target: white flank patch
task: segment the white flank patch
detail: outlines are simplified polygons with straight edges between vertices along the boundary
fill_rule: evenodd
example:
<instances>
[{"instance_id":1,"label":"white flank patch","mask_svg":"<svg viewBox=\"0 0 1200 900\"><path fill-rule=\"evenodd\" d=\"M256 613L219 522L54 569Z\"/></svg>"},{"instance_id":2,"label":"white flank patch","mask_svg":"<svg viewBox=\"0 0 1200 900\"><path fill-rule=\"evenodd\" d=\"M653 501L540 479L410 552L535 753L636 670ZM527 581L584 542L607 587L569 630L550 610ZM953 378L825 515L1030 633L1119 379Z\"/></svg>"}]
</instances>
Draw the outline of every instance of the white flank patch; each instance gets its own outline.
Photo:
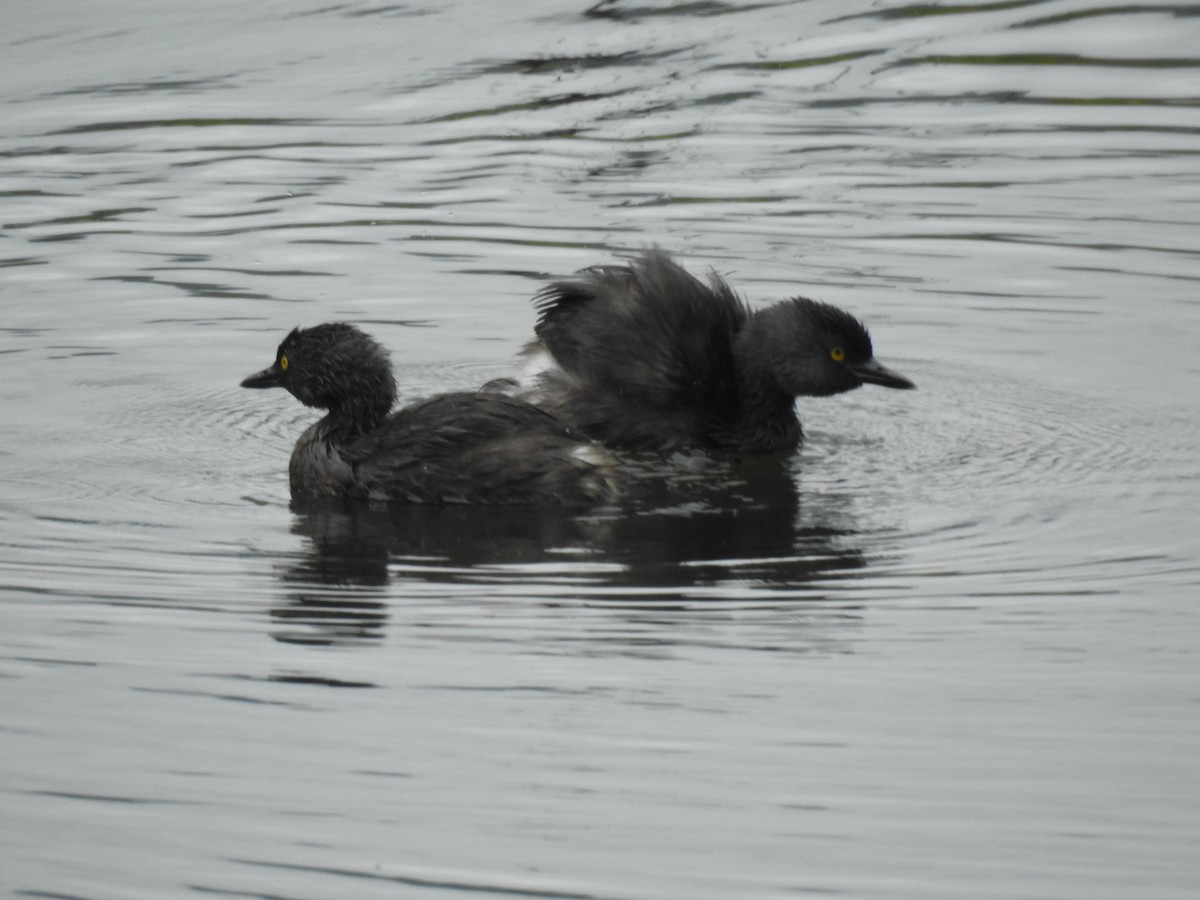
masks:
<instances>
[{"instance_id":1,"label":"white flank patch","mask_svg":"<svg viewBox=\"0 0 1200 900\"><path fill-rule=\"evenodd\" d=\"M593 444L582 445L572 450L572 455L577 459L582 462L592 466L601 467L609 465L611 461L606 452L600 446Z\"/></svg>"},{"instance_id":2,"label":"white flank patch","mask_svg":"<svg viewBox=\"0 0 1200 900\"><path fill-rule=\"evenodd\" d=\"M525 360L521 369L520 382L521 388L525 390L532 390L538 388L541 377L548 372L558 369L558 365L551 353L543 347L539 347L525 354Z\"/></svg>"}]
</instances>

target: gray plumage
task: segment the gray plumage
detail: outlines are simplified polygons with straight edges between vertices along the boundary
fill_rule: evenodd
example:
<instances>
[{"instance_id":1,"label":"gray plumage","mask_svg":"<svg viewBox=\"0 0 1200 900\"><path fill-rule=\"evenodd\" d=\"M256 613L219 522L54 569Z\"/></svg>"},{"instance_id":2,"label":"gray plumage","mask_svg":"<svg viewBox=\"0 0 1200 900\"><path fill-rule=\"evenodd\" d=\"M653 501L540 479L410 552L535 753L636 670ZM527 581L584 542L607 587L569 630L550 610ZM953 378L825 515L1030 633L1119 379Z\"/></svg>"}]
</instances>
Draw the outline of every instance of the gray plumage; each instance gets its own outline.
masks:
<instances>
[{"instance_id":1,"label":"gray plumage","mask_svg":"<svg viewBox=\"0 0 1200 900\"><path fill-rule=\"evenodd\" d=\"M589 504L613 499L615 487L608 459L598 447L544 411L522 401L494 393L461 392L434 396L391 413L397 392L388 354L380 345L352 324L331 323L294 330L279 344L274 364L240 383L247 388L284 387L305 405L328 411L297 440L288 468L293 499L352 498L422 503L462 503L496 505L530 505Z\"/></svg>"},{"instance_id":2,"label":"gray plumage","mask_svg":"<svg viewBox=\"0 0 1200 900\"><path fill-rule=\"evenodd\" d=\"M541 354L550 354L554 363L527 382L521 395L590 436L618 448L667 450L697 448L769 454L796 447L803 435L794 407L795 396L828 396L871 383L894 388L913 388L912 382L875 361L867 329L850 314L827 304L799 297L753 312L715 272L706 284L693 277L662 252L653 249L624 266L601 266L583 270L575 278L551 284L534 298L539 317L535 330L537 339L524 350L532 365Z\"/></svg>"}]
</instances>

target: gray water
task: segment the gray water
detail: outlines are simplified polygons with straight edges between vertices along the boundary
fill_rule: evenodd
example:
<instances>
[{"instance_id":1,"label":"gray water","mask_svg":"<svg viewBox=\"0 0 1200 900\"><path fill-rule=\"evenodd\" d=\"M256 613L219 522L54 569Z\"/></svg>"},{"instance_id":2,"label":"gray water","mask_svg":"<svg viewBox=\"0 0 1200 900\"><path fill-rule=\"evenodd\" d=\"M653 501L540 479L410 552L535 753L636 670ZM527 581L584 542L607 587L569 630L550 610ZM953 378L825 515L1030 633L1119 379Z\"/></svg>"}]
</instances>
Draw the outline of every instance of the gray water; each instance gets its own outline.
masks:
<instances>
[{"instance_id":1,"label":"gray water","mask_svg":"<svg viewBox=\"0 0 1200 900\"><path fill-rule=\"evenodd\" d=\"M840 0L793 2L208 2L9 0L0 37L0 889L12 896L326 898L497 896L572 898L1193 898L1200 887L1200 364L1196 212L1200 198L1200 7L1052 1L952 6ZM646 486L636 503L590 514L417 509L303 516L289 509L285 460L311 413L283 393L238 390L293 325L354 320L392 349L405 400L508 375L535 319L528 300L546 280L658 243L696 272L720 270L755 304L804 293L846 307L869 323L879 358L918 381L918 392L863 391L800 405L808 443L784 464L637 463Z\"/></svg>"}]
</instances>

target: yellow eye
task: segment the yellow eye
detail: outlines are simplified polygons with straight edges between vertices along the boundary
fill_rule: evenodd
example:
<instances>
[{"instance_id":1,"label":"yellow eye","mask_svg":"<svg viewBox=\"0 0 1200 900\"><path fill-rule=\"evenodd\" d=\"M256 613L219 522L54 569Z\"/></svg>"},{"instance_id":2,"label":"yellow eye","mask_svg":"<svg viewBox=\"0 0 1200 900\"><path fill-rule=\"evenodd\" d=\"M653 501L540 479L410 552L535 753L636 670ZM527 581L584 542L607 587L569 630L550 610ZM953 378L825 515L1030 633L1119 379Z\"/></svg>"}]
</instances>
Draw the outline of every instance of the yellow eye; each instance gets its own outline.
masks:
<instances>
[{"instance_id":1,"label":"yellow eye","mask_svg":"<svg viewBox=\"0 0 1200 900\"><path fill-rule=\"evenodd\" d=\"M287 370L289 362L287 357L288 356L284 355L279 358L279 365L282 370L285 371Z\"/></svg>"},{"instance_id":2,"label":"yellow eye","mask_svg":"<svg viewBox=\"0 0 1200 900\"><path fill-rule=\"evenodd\" d=\"M842 362L845 357L844 351L840 348L835 348L830 351L830 358L836 362Z\"/></svg>"}]
</instances>

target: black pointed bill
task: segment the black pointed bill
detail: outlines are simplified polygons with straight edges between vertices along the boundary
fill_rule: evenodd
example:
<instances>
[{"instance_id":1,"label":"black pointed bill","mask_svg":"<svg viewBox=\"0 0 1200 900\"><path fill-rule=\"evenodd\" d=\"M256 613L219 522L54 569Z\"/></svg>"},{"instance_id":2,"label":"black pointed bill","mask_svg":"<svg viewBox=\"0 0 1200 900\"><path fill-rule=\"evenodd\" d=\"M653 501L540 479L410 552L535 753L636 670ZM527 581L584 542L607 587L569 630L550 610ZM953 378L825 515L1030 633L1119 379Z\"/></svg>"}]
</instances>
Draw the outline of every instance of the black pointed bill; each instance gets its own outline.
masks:
<instances>
[{"instance_id":1,"label":"black pointed bill","mask_svg":"<svg viewBox=\"0 0 1200 900\"><path fill-rule=\"evenodd\" d=\"M239 385L244 388L267 388L283 386L284 371L276 363L274 365L244 379Z\"/></svg>"},{"instance_id":2,"label":"black pointed bill","mask_svg":"<svg viewBox=\"0 0 1200 900\"><path fill-rule=\"evenodd\" d=\"M915 389L916 385L909 379L887 368L871 357L866 361L849 366L850 371L863 382L896 389Z\"/></svg>"}]
</instances>

